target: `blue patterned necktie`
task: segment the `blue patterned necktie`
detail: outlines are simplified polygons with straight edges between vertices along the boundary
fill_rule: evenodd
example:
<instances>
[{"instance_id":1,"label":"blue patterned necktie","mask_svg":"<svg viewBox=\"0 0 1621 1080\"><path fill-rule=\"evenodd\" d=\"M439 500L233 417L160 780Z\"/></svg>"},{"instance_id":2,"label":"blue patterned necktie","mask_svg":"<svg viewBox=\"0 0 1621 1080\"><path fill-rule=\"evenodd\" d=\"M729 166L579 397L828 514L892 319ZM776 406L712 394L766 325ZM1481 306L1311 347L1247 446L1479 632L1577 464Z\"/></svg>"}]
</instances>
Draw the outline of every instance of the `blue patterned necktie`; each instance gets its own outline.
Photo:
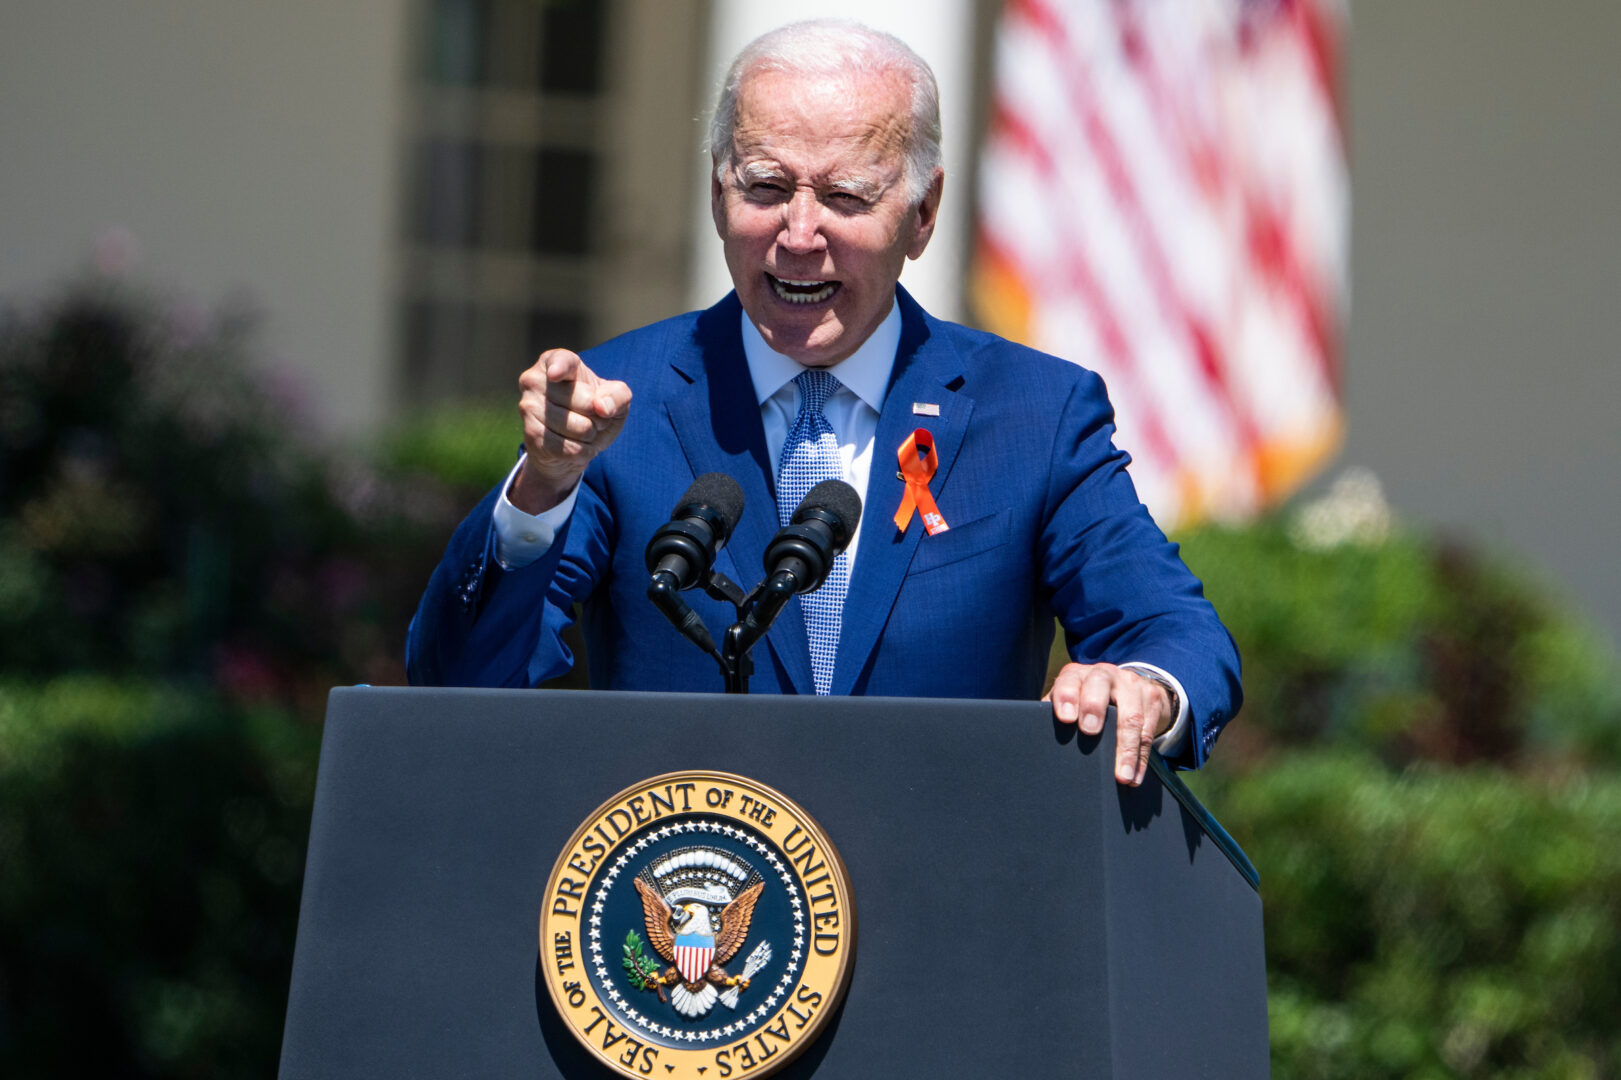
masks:
<instances>
[{"instance_id":1,"label":"blue patterned necktie","mask_svg":"<svg viewBox=\"0 0 1621 1080\"><path fill-rule=\"evenodd\" d=\"M828 479L844 478L837 437L822 411L826 402L841 386L836 377L823 370L807 369L794 378L800 397L800 409L782 447L777 482L777 498L780 525L787 526L793 512L814 485ZM841 628L841 615L849 580L849 556L841 551L821 588L800 596L809 642L816 694L829 695Z\"/></svg>"}]
</instances>

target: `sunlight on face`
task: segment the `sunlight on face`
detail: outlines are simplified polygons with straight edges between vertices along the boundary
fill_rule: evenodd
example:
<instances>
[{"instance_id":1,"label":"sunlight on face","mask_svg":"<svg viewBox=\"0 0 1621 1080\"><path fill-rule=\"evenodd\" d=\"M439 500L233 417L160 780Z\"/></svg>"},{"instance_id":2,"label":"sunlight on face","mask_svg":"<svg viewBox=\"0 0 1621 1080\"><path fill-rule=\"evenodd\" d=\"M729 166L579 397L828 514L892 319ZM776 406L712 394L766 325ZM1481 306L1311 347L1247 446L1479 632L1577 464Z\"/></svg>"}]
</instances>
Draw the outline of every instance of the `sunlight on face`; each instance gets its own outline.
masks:
<instances>
[{"instance_id":1,"label":"sunlight on face","mask_svg":"<svg viewBox=\"0 0 1621 1080\"><path fill-rule=\"evenodd\" d=\"M771 347L809 367L830 367L852 354L888 314L904 261L921 255L932 233L942 184L938 172L920 206L909 205L906 193L906 140L909 124L909 86L895 75L847 75L833 80L775 71L748 76L740 88L730 167L712 185L712 209L731 276L746 313Z\"/></svg>"}]
</instances>

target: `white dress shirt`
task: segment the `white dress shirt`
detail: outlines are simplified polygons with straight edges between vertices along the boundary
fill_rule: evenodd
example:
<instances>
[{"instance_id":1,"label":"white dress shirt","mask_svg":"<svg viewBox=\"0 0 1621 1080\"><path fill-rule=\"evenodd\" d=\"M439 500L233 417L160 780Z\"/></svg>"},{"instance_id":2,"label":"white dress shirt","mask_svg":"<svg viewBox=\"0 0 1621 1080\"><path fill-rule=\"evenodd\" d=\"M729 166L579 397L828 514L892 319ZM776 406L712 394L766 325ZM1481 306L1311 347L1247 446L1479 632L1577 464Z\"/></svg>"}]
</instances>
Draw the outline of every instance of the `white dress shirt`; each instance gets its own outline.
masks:
<instances>
[{"instance_id":1,"label":"white dress shirt","mask_svg":"<svg viewBox=\"0 0 1621 1080\"><path fill-rule=\"evenodd\" d=\"M897 353L901 332L901 318L897 302L881 324L853 354L827 370L839 380L840 388L826 401L823 411L838 441L844 480L856 490L864 508L862 523L868 520L866 497L879 417ZM799 410L799 391L793 380L805 367L770 348L745 312L740 315L743 349L759 405L773 476L779 467L782 448ZM556 507L533 516L518 509L506 496L523 464L523 457L508 475L493 513L497 560L505 570L520 569L546 553L575 504L578 485ZM1173 727L1156 739L1155 746L1164 756L1173 756L1180 750L1189 725L1189 702L1180 682L1167 671L1143 662L1128 662L1119 666L1162 678L1175 692L1179 706ZM863 525L859 525L846 550L853 568Z\"/></svg>"},{"instance_id":2,"label":"white dress shirt","mask_svg":"<svg viewBox=\"0 0 1621 1080\"><path fill-rule=\"evenodd\" d=\"M897 303L879 326L852 355L826 370L841 382L838 390L828 398L822 410L838 441L844 481L853 487L865 507L878 421L899 344L902 324ZM742 317L744 351L760 408L768 452L774 475L780 467L781 451L800 409L799 390L793 381L805 368L796 361L771 349L745 313ZM862 531L860 523L846 549L852 568Z\"/></svg>"}]
</instances>

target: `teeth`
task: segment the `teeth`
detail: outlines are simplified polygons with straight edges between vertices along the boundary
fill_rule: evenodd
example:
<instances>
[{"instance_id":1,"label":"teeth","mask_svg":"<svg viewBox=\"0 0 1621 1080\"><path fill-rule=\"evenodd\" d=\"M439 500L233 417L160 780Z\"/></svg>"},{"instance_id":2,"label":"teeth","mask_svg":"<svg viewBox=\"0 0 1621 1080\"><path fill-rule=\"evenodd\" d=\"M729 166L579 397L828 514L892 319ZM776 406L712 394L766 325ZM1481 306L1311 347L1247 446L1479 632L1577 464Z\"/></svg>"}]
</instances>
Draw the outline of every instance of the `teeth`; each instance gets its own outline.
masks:
<instances>
[{"instance_id":1,"label":"teeth","mask_svg":"<svg viewBox=\"0 0 1621 1080\"><path fill-rule=\"evenodd\" d=\"M780 279L769 275L774 290L779 297L789 302L799 304L812 304L824 301L831 297L840 284L836 281L824 281L812 280L802 281L787 279ZM795 289L816 291L790 291Z\"/></svg>"}]
</instances>

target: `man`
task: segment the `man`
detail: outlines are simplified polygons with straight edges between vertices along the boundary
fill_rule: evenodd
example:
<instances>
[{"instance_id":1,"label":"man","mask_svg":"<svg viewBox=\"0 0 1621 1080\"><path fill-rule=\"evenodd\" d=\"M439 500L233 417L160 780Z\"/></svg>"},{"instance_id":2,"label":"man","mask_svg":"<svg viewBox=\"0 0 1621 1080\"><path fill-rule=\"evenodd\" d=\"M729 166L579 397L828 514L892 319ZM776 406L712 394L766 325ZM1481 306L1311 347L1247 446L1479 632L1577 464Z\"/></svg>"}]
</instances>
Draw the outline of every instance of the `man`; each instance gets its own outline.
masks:
<instances>
[{"instance_id":1,"label":"man","mask_svg":"<svg viewBox=\"0 0 1621 1080\"><path fill-rule=\"evenodd\" d=\"M1118 707L1116 773L1121 783L1141 783L1154 741L1175 764L1197 766L1239 703L1236 651L1198 585L1138 501L1112 436L1112 414L1100 379L1080 367L926 315L897 284L903 265L927 248L942 198L937 90L930 69L899 40L844 21L812 21L773 31L746 47L729 72L711 130L713 216L736 291L711 309L648 326L586 353L550 349L520 379L525 456L457 531L422 600L406 650L413 683L526 687L565 672L572 661L558 634L583 602L592 685L620 689L715 691L720 675L647 601L643 547L693 477L715 470L735 476L746 494L745 513L716 567L745 586L760 576L757 560L812 475L841 475L864 496L863 523L821 590L789 604L757 653L752 691L1014 698L1039 694L1055 614L1072 653L1049 694L1057 719L1095 735L1110 703ZM915 429L933 438L936 462L928 487L947 529L927 532L921 514L898 515L907 486L893 464ZM731 609L694 592L693 606L711 627L729 625Z\"/></svg>"}]
</instances>

